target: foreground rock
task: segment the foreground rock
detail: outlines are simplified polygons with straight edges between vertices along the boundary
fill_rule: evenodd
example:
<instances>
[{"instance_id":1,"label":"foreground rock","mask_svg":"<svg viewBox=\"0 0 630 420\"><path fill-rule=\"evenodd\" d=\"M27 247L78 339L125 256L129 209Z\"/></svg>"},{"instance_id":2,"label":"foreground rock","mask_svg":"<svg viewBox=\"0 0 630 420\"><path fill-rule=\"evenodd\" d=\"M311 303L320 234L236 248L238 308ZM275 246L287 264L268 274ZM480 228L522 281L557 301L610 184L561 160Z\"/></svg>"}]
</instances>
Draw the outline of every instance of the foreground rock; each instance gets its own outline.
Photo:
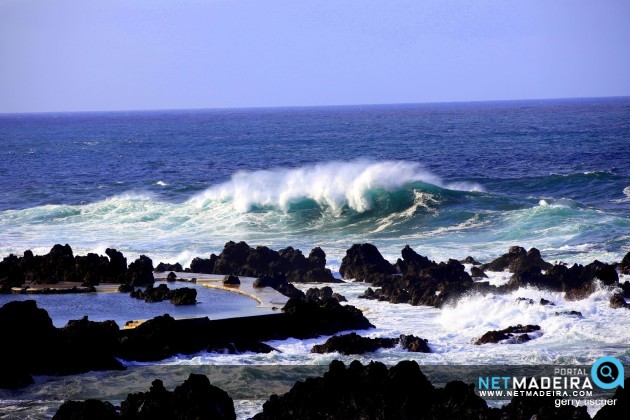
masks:
<instances>
[{"instance_id":1,"label":"foreground rock","mask_svg":"<svg viewBox=\"0 0 630 420\"><path fill-rule=\"evenodd\" d=\"M25 251L22 258L11 254L0 262L0 292L8 293L12 287L20 287L24 284L55 284L61 282L80 282L85 286L93 286L102 283L126 283L136 285L145 285L154 283L152 261L147 256L142 256L127 267L127 259L118 250L107 248L105 257L92 253L82 256L74 256L71 246L56 244L46 255L35 255L30 251Z\"/></svg>"},{"instance_id":2,"label":"foreground rock","mask_svg":"<svg viewBox=\"0 0 630 420\"><path fill-rule=\"evenodd\" d=\"M311 349L311 353L327 353L338 352L345 355L356 354L361 354L369 352L373 352L381 348L392 348L400 344L403 347L412 352L422 352L427 353L431 352L427 344L427 340L411 335L402 335L398 338L374 338L362 337L353 332L349 334L334 336L329 339L322 345L316 345Z\"/></svg>"},{"instance_id":3,"label":"foreground rock","mask_svg":"<svg viewBox=\"0 0 630 420\"><path fill-rule=\"evenodd\" d=\"M87 317L77 321L69 321L64 328L58 329L53 326L52 321L45 310L38 308L34 300L22 301L10 302L0 308L0 328L2 332L3 344L0 348L0 359L5 362L0 372L0 388L15 389L32 383L32 375L61 375L81 373L93 370L101 370L124 369L113 354L118 342L119 328L114 321L96 322L89 321Z\"/></svg>"},{"instance_id":4,"label":"foreground rock","mask_svg":"<svg viewBox=\"0 0 630 420\"><path fill-rule=\"evenodd\" d=\"M131 292L130 297L143 300L148 303L162 302L162 301L167 300L176 305L189 305L196 304L197 291L192 288L184 287L171 290L166 284L161 284L157 287L147 286L144 291L141 288Z\"/></svg>"},{"instance_id":5,"label":"foreground rock","mask_svg":"<svg viewBox=\"0 0 630 420\"><path fill-rule=\"evenodd\" d=\"M324 251L318 247L311 251L307 259L300 250L289 247L276 251L264 246L253 248L244 242L231 242L226 243L222 252L218 255L212 254L209 259L195 258L191 263L189 271L210 274L218 274L254 277L284 275L288 282L341 282L334 278L331 271L325 268L326 258Z\"/></svg>"},{"instance_id":6,"label":"foreground rock","mask_svg":"<svg viewBox=\"0 0 630 420\"><path fill-rule=\"evenodd\" d=\"M58 420L77 420L81 419L90 420L123 418L128 419L205 419L232 420L236 418L233 401L225 391L210 384L206 375L190 374L189 378L172 392L165 389L162 382L158 380L153 381L149 391L129 394L125 400L121 402L119 416L117 415L115 407L109 403L95 400L88 400L83 402L67 401L58 410L53 419Z\"/></svg>"},{"instance_id":7,"label":"foreground rock","mask_svg":"<svg viewBox=\"0 0 630 420\"><path fill-rule=\"evenodd\" d=\"M286 394L279 396L273 395L263 406L263 411L253 418L257 420L272 419L376 419L410 419L414 418L435 419L487 418L491 411L484 400L474 394L473 387L460 382L451 382L442 389L436 389L423 374L415 361L403 361L390 368L376 361L364 366L356 360L347 367L340 361L333 361L330 365L329 370L323 377L311 378L303 382L299 382Z\"/></svg>"},{"instance_id":8,"label":"foreground rock","mask_svg":"<svg viewBox=\"0 0 630 420\"><path fill-rule=\"evenodd\" d=\"M475 394L473 385L468 385L460 381L450 381L442 388L435 388L422 372L415 361L402 361L389 369L380 362L372 362L366 365L354 360L347 368L342 362L335 360L330 364L328 372L322 377L312 378L296 383L290 391L282 395L272 395L263 406L263 411L255 416L254 420L281 419L404 419L444 420L449 419L528 420L532 419L585 420L590 418L585 407L563 406L556 409L554 397L516 397L506 406L500 409L490 408L484 400ZM619 390L620 398L627 398L626 391ZM625 415L625 411L618 410L613 413ZM609 418L626 418L622 417L604 417Z\"/></svg>"},{"instance_id":9,"label":"foreground rock","mask_svg":"<svg viewBox=\"0 0 630 420\"><path fill-rule=\"evenodd\" d=\"M528 325L524 326L520 325L515 326L511 326L502 330L496 330L487 332L474 342L475 345L480 345L490 343L495 343L504 342L507 344L520 344L538 337L528 334L531 333L540 331L540 326L534 325Z\"/></svg>"},{"instance_id":10,"label":"foreground rock","mask_svg":"<svg viewBox=\"0 0 630 420\"><path fill-rule=\"evenodd\" d=\"M626 419L630 410L630 378L626 377L624 381L624 387L617 387L616 391L612 398L616 401L615 405L608 405L601 408L594 417L594 420L621 419Z\"/></svg>"}]
</instances>

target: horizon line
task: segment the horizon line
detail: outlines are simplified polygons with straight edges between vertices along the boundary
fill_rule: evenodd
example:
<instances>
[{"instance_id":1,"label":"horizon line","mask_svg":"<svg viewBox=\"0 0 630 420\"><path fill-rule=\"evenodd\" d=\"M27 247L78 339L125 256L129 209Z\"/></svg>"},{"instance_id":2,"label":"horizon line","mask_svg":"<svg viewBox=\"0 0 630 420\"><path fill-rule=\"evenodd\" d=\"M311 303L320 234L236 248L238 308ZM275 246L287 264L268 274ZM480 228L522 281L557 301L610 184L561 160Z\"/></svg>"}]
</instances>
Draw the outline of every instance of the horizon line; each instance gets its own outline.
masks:
<instances>
[{"instance_id":1,"label":"horizon line","mask_svg":"<svg viewBox=\"0 0 630 420\"><path fill-rule=\"evenodd\" d=\"M430 105L473 104L513 102L551 101L574 100L615 99L630 99L630 95L616 95L612 96L587 96L544 98L495 99L462 101L444 101L410 102L372 103L338 104L314 105L287 105L263 106L210 107L172 108L119 109L95 110L35 111L9 112L0 112L0 116L25 115L60 114L87 114L110 113L129 113L191 111L217 111L240 110L290 109L321 108L365 107L392 106Z\"/></svg>"}]
</instances>

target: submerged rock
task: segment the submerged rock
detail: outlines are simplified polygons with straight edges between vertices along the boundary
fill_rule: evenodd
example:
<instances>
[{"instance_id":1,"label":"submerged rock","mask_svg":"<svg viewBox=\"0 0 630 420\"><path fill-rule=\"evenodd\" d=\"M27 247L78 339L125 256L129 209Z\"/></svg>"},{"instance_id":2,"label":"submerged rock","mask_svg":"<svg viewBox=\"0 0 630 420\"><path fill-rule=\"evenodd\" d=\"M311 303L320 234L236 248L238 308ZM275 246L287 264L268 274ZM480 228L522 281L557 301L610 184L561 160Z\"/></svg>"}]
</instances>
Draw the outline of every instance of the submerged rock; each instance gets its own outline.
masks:
<instances>
[{"instance_id":1,"label":"submerged rock","mask_svg":"<svg viewBox=\"0 0 630 420\"><path fill-rule=\"evenodd\" d=\"M311 349L311 353L327 353L338 352L345 355L354 354L361 354L369 352L373 352L381 348L391 348L396 346L399 340L392 338L374 338L362 337L353 332L353 333L330 337L325 343L320 345L316 345Z\"/></svg>"},{"instance_id":2,"label":"submerged rock","mask_svg":"<svg viewBox=\"0 0 630 420\"><path fill-rule=\"evenodd\" d=\"M490 343L497 343L504 341L508 344L520 344L537 337L531 337L528 333L540 331L540 326L534 325L529 325L523 326L519 324L516 326L511 326L502 330L496 330L487 332L474 342L475 345L480 345Z\"/></svg>"},{"instance_id":3,"label":"submerged rock","mask_svg":"<svg viewBox=\"0 0 630 420\"><path fill-rule=\"evenodd\" d=\"M148 303L153 303L160 302L167 300L176 305L189 305L197 303L196 299L197 293L196 289L185 287L170 290L166 284L160 284L157 288L150 285L146 287L144 291L141 289L134 290L130 293L130 297L142 300Z\"/></svg>"}]
</instances>

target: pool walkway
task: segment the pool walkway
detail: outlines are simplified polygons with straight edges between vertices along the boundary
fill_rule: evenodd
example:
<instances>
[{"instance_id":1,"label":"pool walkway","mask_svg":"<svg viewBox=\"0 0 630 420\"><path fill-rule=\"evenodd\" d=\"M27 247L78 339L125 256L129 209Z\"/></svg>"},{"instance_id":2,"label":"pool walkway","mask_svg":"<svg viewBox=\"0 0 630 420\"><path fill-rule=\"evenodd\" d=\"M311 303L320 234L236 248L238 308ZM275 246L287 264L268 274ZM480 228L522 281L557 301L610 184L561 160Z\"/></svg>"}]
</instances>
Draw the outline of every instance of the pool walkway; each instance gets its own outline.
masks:
<instances>
[{"instance_id":1,"label":"pool walkway","mask_svg":"<svg viewBox=\"0 0 630 420\"><path fill-rule=\"evenodd\" d=\"M205 274L199 273L179 272L175 272L178 279L177 283L181 284L181 280L190 282L200 286L227 291L227 292L238 293L250 297L258 302L259 315L267 315L277 313L285 305L289 298L270 287L257 288L252 285L257 278L251 277L239 277L240 285L223 285L224 275ZM124 329L135 328L147 320L133 320L124 325ZM164 281L169 273L163 273L154 273L155 281ZM175 317L178 319L183 317Z\"/></svg>"}]
</instances>

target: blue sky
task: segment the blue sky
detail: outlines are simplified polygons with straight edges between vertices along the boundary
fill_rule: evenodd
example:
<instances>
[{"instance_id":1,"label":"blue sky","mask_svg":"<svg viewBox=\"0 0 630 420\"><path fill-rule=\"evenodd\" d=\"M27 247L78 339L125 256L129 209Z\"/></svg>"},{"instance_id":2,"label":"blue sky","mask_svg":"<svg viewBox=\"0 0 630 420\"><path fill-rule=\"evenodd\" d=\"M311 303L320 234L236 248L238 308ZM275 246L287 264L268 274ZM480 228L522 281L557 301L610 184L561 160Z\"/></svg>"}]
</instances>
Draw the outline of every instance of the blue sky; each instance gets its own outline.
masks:
<instances>
[{"instance_id":1,"label":"blue sky","mask_svg":"<svg viewBox=\"0 0 630 420\"><path fill-rule=\"evenodd\" d=\"M0 112L70 111L402 103L630 95L630 1L624 0L417 0L413 1L331 0L178 0L0 0Z\"/></svg>"}]
</instances>

